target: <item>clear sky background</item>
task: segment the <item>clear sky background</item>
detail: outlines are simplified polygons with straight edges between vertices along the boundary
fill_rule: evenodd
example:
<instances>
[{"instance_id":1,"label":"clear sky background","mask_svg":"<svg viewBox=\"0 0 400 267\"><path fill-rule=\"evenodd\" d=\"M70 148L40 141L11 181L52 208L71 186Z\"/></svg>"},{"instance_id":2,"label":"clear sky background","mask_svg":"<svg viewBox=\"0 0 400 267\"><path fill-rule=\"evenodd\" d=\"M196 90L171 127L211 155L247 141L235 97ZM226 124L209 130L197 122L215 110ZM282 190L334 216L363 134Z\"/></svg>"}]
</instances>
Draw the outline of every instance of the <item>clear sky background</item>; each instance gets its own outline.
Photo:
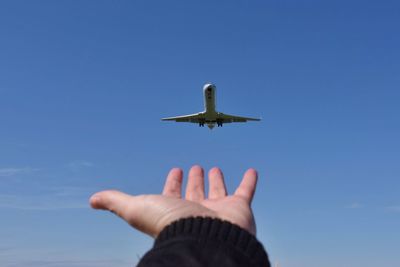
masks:
<instances>
[{"instance_id":1,"label":"clear sky background","mask_svg":"<svg viewBox=\"0 0 400 267\"><path fill-rule=\"evenodd\" d=\"M169 168L182 167L186 174L191 165L200 164L208 171L213 166L220 166L225 174L228 190L233 191L247 168L255 167L261 175L253 205L260 238L274 262L279 262L281 267L345 267L400 266L400 119L400 4L396 1L149 1L122 1L0 1L0 265L6 267L88 267L131 266L151 247L152 239L138 232L110 213L91 210L88 205L90 195L99 190L114 188L133 194L160 193ZM194 113L203 110L202 87L208 81L217 85L217 109L227 113L264 118L260 123L233 124L211 130L194 125L159 121L163 117Z\"/></svg>"}]
</instances>

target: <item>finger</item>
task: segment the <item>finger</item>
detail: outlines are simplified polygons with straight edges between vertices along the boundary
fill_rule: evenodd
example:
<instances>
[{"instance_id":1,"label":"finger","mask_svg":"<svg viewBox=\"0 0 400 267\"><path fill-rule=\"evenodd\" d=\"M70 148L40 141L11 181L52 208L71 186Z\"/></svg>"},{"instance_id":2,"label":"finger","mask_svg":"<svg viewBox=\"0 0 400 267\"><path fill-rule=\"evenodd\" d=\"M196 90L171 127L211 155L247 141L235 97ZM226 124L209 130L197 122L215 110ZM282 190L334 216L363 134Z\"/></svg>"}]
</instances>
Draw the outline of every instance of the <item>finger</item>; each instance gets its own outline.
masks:
<instances>
[{"instance_id":1,"label":"finger","mask_svg":"<svg viewBox=\"0 0 400 267\"><path fill-rule=\"evenodd\" d=\"M234 195L242 197L246 199L249 204L250 204L253 198L255 192L258 176L257 171L254 169L248 169L245 173L241 182L239 186L236 190Z\"/></svg>"},{"instance_id":2,"label":"finger","mask_svg":"<svg viewBox=\"0 0 400 267\"><path fill-rule=\"evenodd\" d=\"M215 199L227 196L227 192L222 171L219 168L215 167L209 171L209 196L208 194L209 199Z\"/></svg>"},{"instance_id":3,"label":"finger","mask_svg":"<svg viewBox=\"0 0 400 267\"><path fill-rule=\"evenodd\" d=\"M163 191L162 195L167 196L179 198L181 197L181 188L182 184L183 174L182 170L178 168L175 168L171 169L167 177Z\"/></svg>"},{"instance_id":4,"label":"finger","mask_svg":"<svg viewBox=\"0 0 400 267\"><path fill-rule=\"evenodd\" d=\"M198 202L199 201L204 200L205 196L204 189L204 172L203 170L200 166L196 165L190 169L189 173L188 182L186 188L186 199L192 201Z\"/></svg>"}]
</instances>

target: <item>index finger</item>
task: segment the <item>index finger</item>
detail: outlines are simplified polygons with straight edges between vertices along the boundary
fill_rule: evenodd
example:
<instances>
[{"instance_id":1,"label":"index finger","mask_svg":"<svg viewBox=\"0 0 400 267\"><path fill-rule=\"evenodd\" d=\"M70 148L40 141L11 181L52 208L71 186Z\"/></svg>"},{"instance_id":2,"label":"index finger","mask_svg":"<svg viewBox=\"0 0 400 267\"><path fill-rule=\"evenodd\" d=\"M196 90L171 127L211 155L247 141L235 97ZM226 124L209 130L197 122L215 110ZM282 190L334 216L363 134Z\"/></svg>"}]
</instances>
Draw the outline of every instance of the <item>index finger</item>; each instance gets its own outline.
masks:
<instances>
[{"instance_id":1,"label":"index finger","mask_svg":"<svg viewBox=\"0 0 400 267\"><path fill-rule=\"evenodd\" d=\"M181 197L181 189L182 185L183 173L181 169L179 168L175 168L171 169L167 177L163 191L162 195L167 196L169 196L179 198Z\"/></svg>"}]
</instances>

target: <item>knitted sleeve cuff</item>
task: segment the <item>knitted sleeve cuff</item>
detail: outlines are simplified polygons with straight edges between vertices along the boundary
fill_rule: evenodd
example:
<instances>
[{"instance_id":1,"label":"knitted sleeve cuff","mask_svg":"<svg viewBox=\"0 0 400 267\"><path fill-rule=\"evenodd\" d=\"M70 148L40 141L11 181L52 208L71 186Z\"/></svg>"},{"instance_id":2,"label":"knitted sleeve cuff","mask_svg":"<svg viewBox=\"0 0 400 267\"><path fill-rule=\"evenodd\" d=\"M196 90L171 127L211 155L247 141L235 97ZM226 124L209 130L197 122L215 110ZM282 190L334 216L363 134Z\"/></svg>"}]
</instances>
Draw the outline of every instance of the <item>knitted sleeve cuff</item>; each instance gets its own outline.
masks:
<instances>
[{"instance_id":1,"label":"knitted sleeve cuff","mask_svg":"<svg viewBox=\"0 0 400 267\"><path fill-rule=\"evenodd\" d=\"M216 242L221 243L231 248L233 253L241 253L249 259L249 263L254 266L263 266L268 267L270 266L267 254L261 243L252 234L236 225L229 222L218 219L206 217L194 217L177 220L163 229L156 239L154 247L156 249L165 245L165 244L177 239L194 239L198 242L203 243Z\"/></svg>"}]
</instances>

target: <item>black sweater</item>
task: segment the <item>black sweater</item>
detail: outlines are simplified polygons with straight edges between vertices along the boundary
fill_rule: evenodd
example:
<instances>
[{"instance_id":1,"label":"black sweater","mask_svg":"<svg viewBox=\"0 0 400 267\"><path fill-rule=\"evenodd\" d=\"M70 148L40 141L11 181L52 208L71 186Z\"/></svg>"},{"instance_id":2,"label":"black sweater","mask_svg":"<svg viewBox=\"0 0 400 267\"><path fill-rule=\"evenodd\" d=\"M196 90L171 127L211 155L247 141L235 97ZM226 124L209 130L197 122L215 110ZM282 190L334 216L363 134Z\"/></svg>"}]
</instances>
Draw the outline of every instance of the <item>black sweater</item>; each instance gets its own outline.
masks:
<instances>
[{"instance_id":1,"label":"black sweater","mask_svg":"<svg viewBox=\"0 0 400 267\"><path fill-rule=\"evenodd\" d=\"M238 226L222 220L207 218L198 217L194 218L181 219L172 223L163 229L155 241L153 248L143 256L137 267L155 267L176 266L201 267L205 266L216 267L237 267L241 266L256 267L270 267L268 257L261 243L251 234Z\"/></svg>"}]
</instances>

